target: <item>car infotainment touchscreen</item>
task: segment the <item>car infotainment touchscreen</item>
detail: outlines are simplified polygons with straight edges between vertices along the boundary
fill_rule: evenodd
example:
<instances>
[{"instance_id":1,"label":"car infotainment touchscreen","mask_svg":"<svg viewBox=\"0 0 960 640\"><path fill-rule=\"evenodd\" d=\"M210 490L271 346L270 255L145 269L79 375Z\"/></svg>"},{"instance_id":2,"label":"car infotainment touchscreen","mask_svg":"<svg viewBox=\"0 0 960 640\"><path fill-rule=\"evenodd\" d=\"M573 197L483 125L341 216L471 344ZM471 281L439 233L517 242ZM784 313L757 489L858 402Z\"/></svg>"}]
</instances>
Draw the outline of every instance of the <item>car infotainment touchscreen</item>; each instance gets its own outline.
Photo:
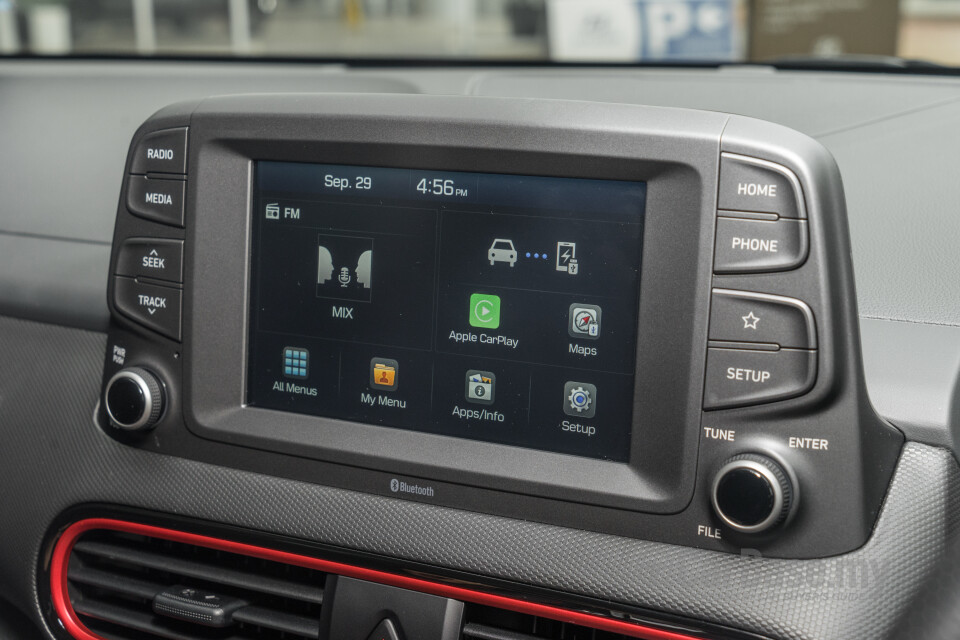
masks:
<instances>
[{"instance_id":1,"label":"car infotainment touchscreen","mask_svg":"<svg viewBox=\"0 0 960 640\"><path fill-rule=\"evenodd\" d=\"M633 417L641 255L646 184L637 182L260 161L255 164L247 405L344 420L343 429L358 422L618 461L628 460Z\"/></svg>"}]
</instances>

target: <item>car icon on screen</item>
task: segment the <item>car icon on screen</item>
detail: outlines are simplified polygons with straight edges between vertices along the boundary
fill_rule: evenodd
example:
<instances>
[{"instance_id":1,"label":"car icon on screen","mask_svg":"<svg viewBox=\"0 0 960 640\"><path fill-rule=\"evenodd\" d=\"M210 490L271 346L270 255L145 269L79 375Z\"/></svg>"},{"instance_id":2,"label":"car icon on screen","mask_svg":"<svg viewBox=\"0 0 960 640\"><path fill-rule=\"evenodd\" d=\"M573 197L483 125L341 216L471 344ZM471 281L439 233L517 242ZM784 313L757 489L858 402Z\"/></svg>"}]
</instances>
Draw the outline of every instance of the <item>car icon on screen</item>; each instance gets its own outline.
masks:
<instances>
[{"instance_id":1,"label":"car icon on screen","mask_svg":"<svg viewBox=\"0 0 960 640\"><path fill-rule=\"evenodd\" d=\"M491 267L497 262L507 262L511 267L515 266L517 259L517 252L512 241L508 239L495 239L488 252L488 257Z\"/></svg>"}]
</instances>

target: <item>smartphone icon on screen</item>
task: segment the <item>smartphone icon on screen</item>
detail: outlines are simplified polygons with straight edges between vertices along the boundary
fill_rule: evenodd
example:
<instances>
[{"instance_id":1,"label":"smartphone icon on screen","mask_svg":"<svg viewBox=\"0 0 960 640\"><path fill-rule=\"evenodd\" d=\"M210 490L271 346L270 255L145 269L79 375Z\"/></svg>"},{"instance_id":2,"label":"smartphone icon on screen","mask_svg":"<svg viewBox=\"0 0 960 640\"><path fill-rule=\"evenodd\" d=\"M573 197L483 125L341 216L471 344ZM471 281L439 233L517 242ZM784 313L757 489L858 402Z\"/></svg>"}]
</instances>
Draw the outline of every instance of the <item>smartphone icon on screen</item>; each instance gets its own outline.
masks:
<instances>
[{"instance_id":1,"label":"smartphone icon on screen","mask_svg":"<svg viewBox=\"0 0 960 640\"><path fill-rule=\"evenodd\" d=\"M558 242L556 252L556 271L568 273L570 275L577 275L579 268L578 260L576 256L576 243L572 242Z\"/></svg>"}]
</instances>

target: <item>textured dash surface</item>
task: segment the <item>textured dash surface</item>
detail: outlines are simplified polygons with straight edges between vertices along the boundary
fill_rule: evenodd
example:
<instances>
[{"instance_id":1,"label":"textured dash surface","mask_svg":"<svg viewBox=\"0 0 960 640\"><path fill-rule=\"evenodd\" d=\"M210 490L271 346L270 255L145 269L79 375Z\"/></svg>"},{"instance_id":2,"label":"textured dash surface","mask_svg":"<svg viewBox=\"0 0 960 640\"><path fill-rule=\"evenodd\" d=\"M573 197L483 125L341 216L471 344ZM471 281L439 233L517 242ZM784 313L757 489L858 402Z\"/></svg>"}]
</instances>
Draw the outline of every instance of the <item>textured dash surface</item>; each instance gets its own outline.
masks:
<instances>
[{"instance_id":1,"label":"textured dash surface","mask_svg":"<svg viewBox=\"0 0 960 640\"><path fill-rule=\"evenodd\" d=\"M66 508L89 501L121 504L263 530L676 613L725 624L779 638L802 639L880 638L888 633L943 556L947 544L955 535L960 514L960 474L952 456L945 450L918 444L906 445L873 537L861 550L840 557L798 561L739 556L642 541L444 508L264 476L132 449L107 438L92 422L105 346L105 335L0 317L0 594L39 617L35 575L40 542L52 520Z\"/></svg>"}]
</instances>

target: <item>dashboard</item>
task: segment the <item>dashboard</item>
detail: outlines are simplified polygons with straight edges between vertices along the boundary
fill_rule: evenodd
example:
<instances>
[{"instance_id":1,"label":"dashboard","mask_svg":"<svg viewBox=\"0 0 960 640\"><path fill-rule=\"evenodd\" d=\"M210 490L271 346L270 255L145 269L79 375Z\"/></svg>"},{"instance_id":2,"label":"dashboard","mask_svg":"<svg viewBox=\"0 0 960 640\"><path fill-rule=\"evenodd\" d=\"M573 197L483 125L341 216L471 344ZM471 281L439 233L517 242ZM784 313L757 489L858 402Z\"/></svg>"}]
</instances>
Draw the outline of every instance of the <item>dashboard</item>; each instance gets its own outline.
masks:
<instances>
[{"instance_id":1,"label":"dashboard","mask_svg":"<svg viewBox=\"0 0 960 640\"><path fill-rule=\"evenodd\" d=\"M14 496L1 523L11 543L0 550L4 597L56 638L208 636L210 627L314 637L561 638L553 622L612 637L805 638L882 637L891 631L951 542L958 510L954 394L960 346L951 274L956 224L941 214L959 195L937 178L957 149L935 132L957 119L960 96L952 78L785 72L755 68L710 70L334 69L199 65L181 79L174 64L143 65L159 82L120 76L142 89L113 104L100 91L112 82L98 63L31 63L1 67L18 122L0 125L24 155L5 158L0 187L9 208L0 233L1 423L11 464L4 473ZM297 579L324 592L294 620L228 576L254 570L279 579L281 562L315 573ZM17 105L87 76L80 97L103 109L86 129L48 118L61 106L49 100ZM27 131L48 120L73 136L58 155L26 142ZM31 161L43 156L46 175L70 176L43 190ZM322 90L302 93L305 79L322 81Z\"/></svg>"}]
</instances>

